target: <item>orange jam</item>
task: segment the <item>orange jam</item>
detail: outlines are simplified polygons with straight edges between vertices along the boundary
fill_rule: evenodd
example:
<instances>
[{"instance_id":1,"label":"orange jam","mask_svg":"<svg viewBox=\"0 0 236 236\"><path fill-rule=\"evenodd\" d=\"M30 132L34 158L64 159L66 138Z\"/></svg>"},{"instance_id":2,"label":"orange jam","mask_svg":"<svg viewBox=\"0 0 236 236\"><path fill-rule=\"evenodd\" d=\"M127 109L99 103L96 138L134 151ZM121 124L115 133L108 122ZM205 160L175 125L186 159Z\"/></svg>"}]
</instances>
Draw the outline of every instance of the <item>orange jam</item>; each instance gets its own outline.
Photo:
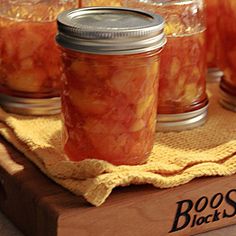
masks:
<instances>
[{"instance_id":1,"label":"orange jam","mask_svg":"<svg viewBox=\"0 0 236 236\"><path fill-rule=\"evenodd\" d=\"M134 164L143 163L148 156L152 148L154 142L156 114L157 81L159 61L156 55L157 52L133 55L126 55L122 56L112 55L96 55L69 51L65 50L63 54L65 78L63 82L62 105L62 110L64 118L64 136L63 140L65 153L72 160L79 161L88 158L93 158L105 160L115 164Z\"/></svg>"},{"instance_id":2,"label":"orange jam","mask_svg":"<svg viewBox=\"0 0 236 236\"><path fill-rule=\"evenodd\" d=\"M60 67L61 63L59 51L54 41L56 30L56 23L54 22L41 23L27 22L18 22L5 18L0 17L0 26L2 42L0 55L1 59L0 72L0 92L15 96L43 97L48 96L59 95L60 79Z\"/></svg>"},{"instance_id":3,"label":"orange jam","mask_svg":"<svg viewBox=\"0 0 236 236\"><path fill-rule=\"evenodd\" d=\"M161 63L159 93L158 113L163 114L172 114L188 112L198 109L206 105L205 82L205 74L206 70L205 61L205 45L204 32L182 37L168 37L168 42L161 56Z\"/></svg>"},{"instance_id":4,"label":"orange jam","mask_svg":"<svg viewBox=\"0 0 236 236\"><path fill-rule=\"evenodd\" d=\"M120 8L93 7L77 9L62 13L58 18L58 30L57 41L60 46L62 53L64 77L62 90L63 142L65 154L70 160L79 161L86 159L95 159L104 160L116 165L132 165L145 163L154 145L156 122L157 99L159 72L159 55L166 41L164 33L164 21L161 16L132 9Z\"/></svg>"},{"instance_id":5,"label":"orange jam","mask_svg":"<svg viewBox=\"0 0 236 236\"><path fill-rule=\"evenodd\" d=\"M206 74L206 53L204 15L204 5L202 0L192 1L183 1L159 0L154 2L152 1L132 0L127 2L127 6L147 10L162 15L166 21L165 31L167 35L167 43L161 56L159 93L158 104L158 114L177 114L191 112L202 108L207 105L207 97L205 87L206 82L205 78Z\"/></svg>"},{"instance_id":6,"label":"orange jam","mask_svg":"<svg viewBox=\"0 0 236 236\"><path fill-rule=\"evenodd\" d=\"M66 8L78 5L72 2L68 3L57 3L54 0L54 5L52 6L48 3L39 2L34 4L27 4L26 2L22 1L12 3L9 1L4 1L0 10L0 93L16 97L29 98L45 98L59 96L60 83L61 73L60 69L61 65L60 52L55 42L56 28L56 17L58 13L66 9Z\"/></svg>"}]
</instances>

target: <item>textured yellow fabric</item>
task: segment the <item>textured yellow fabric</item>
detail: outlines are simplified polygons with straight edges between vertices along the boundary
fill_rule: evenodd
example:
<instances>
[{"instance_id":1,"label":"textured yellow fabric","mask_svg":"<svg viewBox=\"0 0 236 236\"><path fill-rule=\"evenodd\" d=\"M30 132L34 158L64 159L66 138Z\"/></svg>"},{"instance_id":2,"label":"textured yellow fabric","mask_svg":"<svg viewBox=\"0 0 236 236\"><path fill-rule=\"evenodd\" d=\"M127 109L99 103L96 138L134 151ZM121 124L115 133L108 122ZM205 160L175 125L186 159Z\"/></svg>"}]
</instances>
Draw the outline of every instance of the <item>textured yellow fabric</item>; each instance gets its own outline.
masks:
<instances>
[{"instance_id":1,"label":"textured yellow fabric","mask_svg":"<svg viewBox=\"0 0 236 236\"><path fill-rule=\"evenodd\" d=\"M111 193L112 189L118 186L126 186L132 184L151 184L159 188L168 188L180 185L188 182L197 177L206 176L216 176L231 175L236 173L236 114L230 111L223 109L218 103L218 85L211 85L210 90L210 96L209 117L207 123L203 126L192 130L176 133L172 132L168 133L157 133L155 145L151 154L146 164L137 166L114 166L106 162L97 160L85 160L81 162L72 162L64 158L61 143L61 131L62 125L60 120L60 116L38 117L26 117L9 114L0 109L0 133L27 157L33 162L47 175L55 181L74 193L78 195L82 195L91 203L97 206L101 205Z\"/></svg>"}]
</instances>

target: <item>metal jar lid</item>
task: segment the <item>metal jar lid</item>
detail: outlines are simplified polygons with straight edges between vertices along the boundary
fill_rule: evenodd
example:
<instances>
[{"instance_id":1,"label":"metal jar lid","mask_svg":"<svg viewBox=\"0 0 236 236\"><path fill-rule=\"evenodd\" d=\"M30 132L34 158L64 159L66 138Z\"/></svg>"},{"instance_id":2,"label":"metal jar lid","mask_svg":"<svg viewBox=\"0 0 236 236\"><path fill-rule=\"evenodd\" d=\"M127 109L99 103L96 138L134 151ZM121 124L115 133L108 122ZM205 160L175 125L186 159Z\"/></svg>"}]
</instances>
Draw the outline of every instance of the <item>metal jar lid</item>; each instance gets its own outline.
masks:
<instances>
[{"instance_id":1,"label":"metal jar lid","mask_svg":"<svg viewBox=\"0 0 236 236\"><path fill-rule=\"evenodd\" d=\"M37 115L35 116L44 115L53 115L57 114L61 112L61 102L60 97L46 98L38 99L40 98L24 98L11 96L4 94L0 94L0 104L2 108L9 112L22 115Z\"/></svg>"},{"instance_id":2,"label":"metal jar lid","mask_svg":"<svg viewBox=\"0 0 236 236\"><path fill-rule=\"evenodd\" d=\"M232 111L236 112L236 96L234 96L230 94L225 91L224 91L222 87L220 87L220 99L219 101L222 106L227 109Z\"/></svg>"},{"instance_id":3,"label":"metal jar lid","mask_svg":"<svg viewBox=\"0 0 236 236\"><path fill-rule=\"evenodd\" d=\"M204 107L194 111L177 114L158 114L157 117L156 131L164 132L177 131L182 131L195 128L200 126L204 124L206 122L208 113L208 101L207 103Z\"/></svg>"},{"instance_id":4,"label":"metal jar lid","mask_svg":"<svg viewBox=\"0 0 236 236\"><path fill-rule=\"evenodd\" d=\"M120 55L123 54L133 54L151 51L163 47L166 42L166 38L164 32L164 20L160 15L154 14L139 10L126 8L104 7L93 7L89 8L74 9L62 12L58 17L57 21L58 25L58 34L56 38L58 44L63 47L77 51L98 54Z\"/></svg>"}]
</instances>

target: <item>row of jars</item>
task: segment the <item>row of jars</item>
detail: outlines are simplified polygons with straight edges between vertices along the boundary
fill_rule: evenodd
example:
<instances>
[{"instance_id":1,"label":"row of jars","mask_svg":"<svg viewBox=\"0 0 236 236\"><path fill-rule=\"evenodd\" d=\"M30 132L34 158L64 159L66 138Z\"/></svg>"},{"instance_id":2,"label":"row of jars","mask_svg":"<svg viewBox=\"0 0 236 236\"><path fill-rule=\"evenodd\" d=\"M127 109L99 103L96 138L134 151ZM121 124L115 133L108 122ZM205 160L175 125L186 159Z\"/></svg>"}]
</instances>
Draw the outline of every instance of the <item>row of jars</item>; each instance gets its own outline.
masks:
<instances>
[{"instance_id":1,"label":"row of jars","mask_svg":"<svg viewBox=\"0 0 236 236\"><path fill-rule=\"evenodd\" d=\"M60 93L62 100L62 110L64 127L63 138L64 149L67 157L73 160L92 158L107 160L115 164L140 164L148 157L154 142L155 130L179 130L197 127L205 123L207 117L208 99L206 93L206 52L210 67L218 67L218 58L223 58L225 76L221 83L222 104L235 110L236 80L234 76L233 54L234 50L233 31L228 25L233 26L228 22L236 13L236 6L229 0L222 3L221 10L230 11L219 24L221 31L217 30L211 18L214 14L208 13L209 24L207 40L228 41L221 53L221 57L210 55L218 50L215 42L208 44L208 51L206 51L205 20L205 6L203 0L135 1L109 1L109 4L142 9L144 12L135 10L94 8L90 9L64 10L84 6L107 5L107 1L97 0L80 2L76 1L48 0L49 1L33 0L29 1L5 0L0 5L0 104L10 112L34 115L59 113L60 109ZM57 14L63 11L57 19L58 33L56 23ZM163 15L166 22L165 28L163 18L158 15ZM159 13L157 15L145 11ZM208 8L213 9L209 2ZM58 46L55 42L56 33ZM211 37L216 34L220 37Z\"/></svg>"},{"instance_id":2,"label":"row of jars","mask_svg":"<svg viewBox=\"0 0 236 236\"><path fill-rule=\"evenodd\" d=\"M98 5L109 6L119 6L132 7L150 11L163 15L167 22L166 31L169 38L169 45L167 45L168 50L170 49L171 41L172 39L177 44L177 38L183 36L183 33L189 35L191 33L187 27L189 27L189 21L193 20L192 24L198 25L199 29L193 29L195 35L201 28L207 27L206 33L206 43L205 45L207 52L206 58L208 70L207 82L212 82L221 81L220 86L221 97L220 102L225 108L236 111L236 65L235 61L236 55L236 45L235 41L236 33L236 3L232 0L207 0L203 1L199 0L188 1L180 0L169 0L165 1L161 0L92 0L81 0L80 6L94 6ZM191 14L193 12L187 12L193 3L190 2L197 2L200 4L206 4L205 12L206 18L205 24ZM159 105L160 114L168 112L161 110L163 106L171 106L170 104L166 104L168 98L164 97L165 102L159 99L160 107ZM172 119L169 117L159 117L161 122L165 121ZM178 3L183 11L182 13L178 12L176 5L178 5ZM173 98L171 98L172 106L176 106ZM182 28L185 27L185 32L176 32L184 29ZM169 113L178 113L175 110ZM160 88L165 86L161 84ZM169 53L164 53L165 55Z\"/></svg>"}]
</instances>

